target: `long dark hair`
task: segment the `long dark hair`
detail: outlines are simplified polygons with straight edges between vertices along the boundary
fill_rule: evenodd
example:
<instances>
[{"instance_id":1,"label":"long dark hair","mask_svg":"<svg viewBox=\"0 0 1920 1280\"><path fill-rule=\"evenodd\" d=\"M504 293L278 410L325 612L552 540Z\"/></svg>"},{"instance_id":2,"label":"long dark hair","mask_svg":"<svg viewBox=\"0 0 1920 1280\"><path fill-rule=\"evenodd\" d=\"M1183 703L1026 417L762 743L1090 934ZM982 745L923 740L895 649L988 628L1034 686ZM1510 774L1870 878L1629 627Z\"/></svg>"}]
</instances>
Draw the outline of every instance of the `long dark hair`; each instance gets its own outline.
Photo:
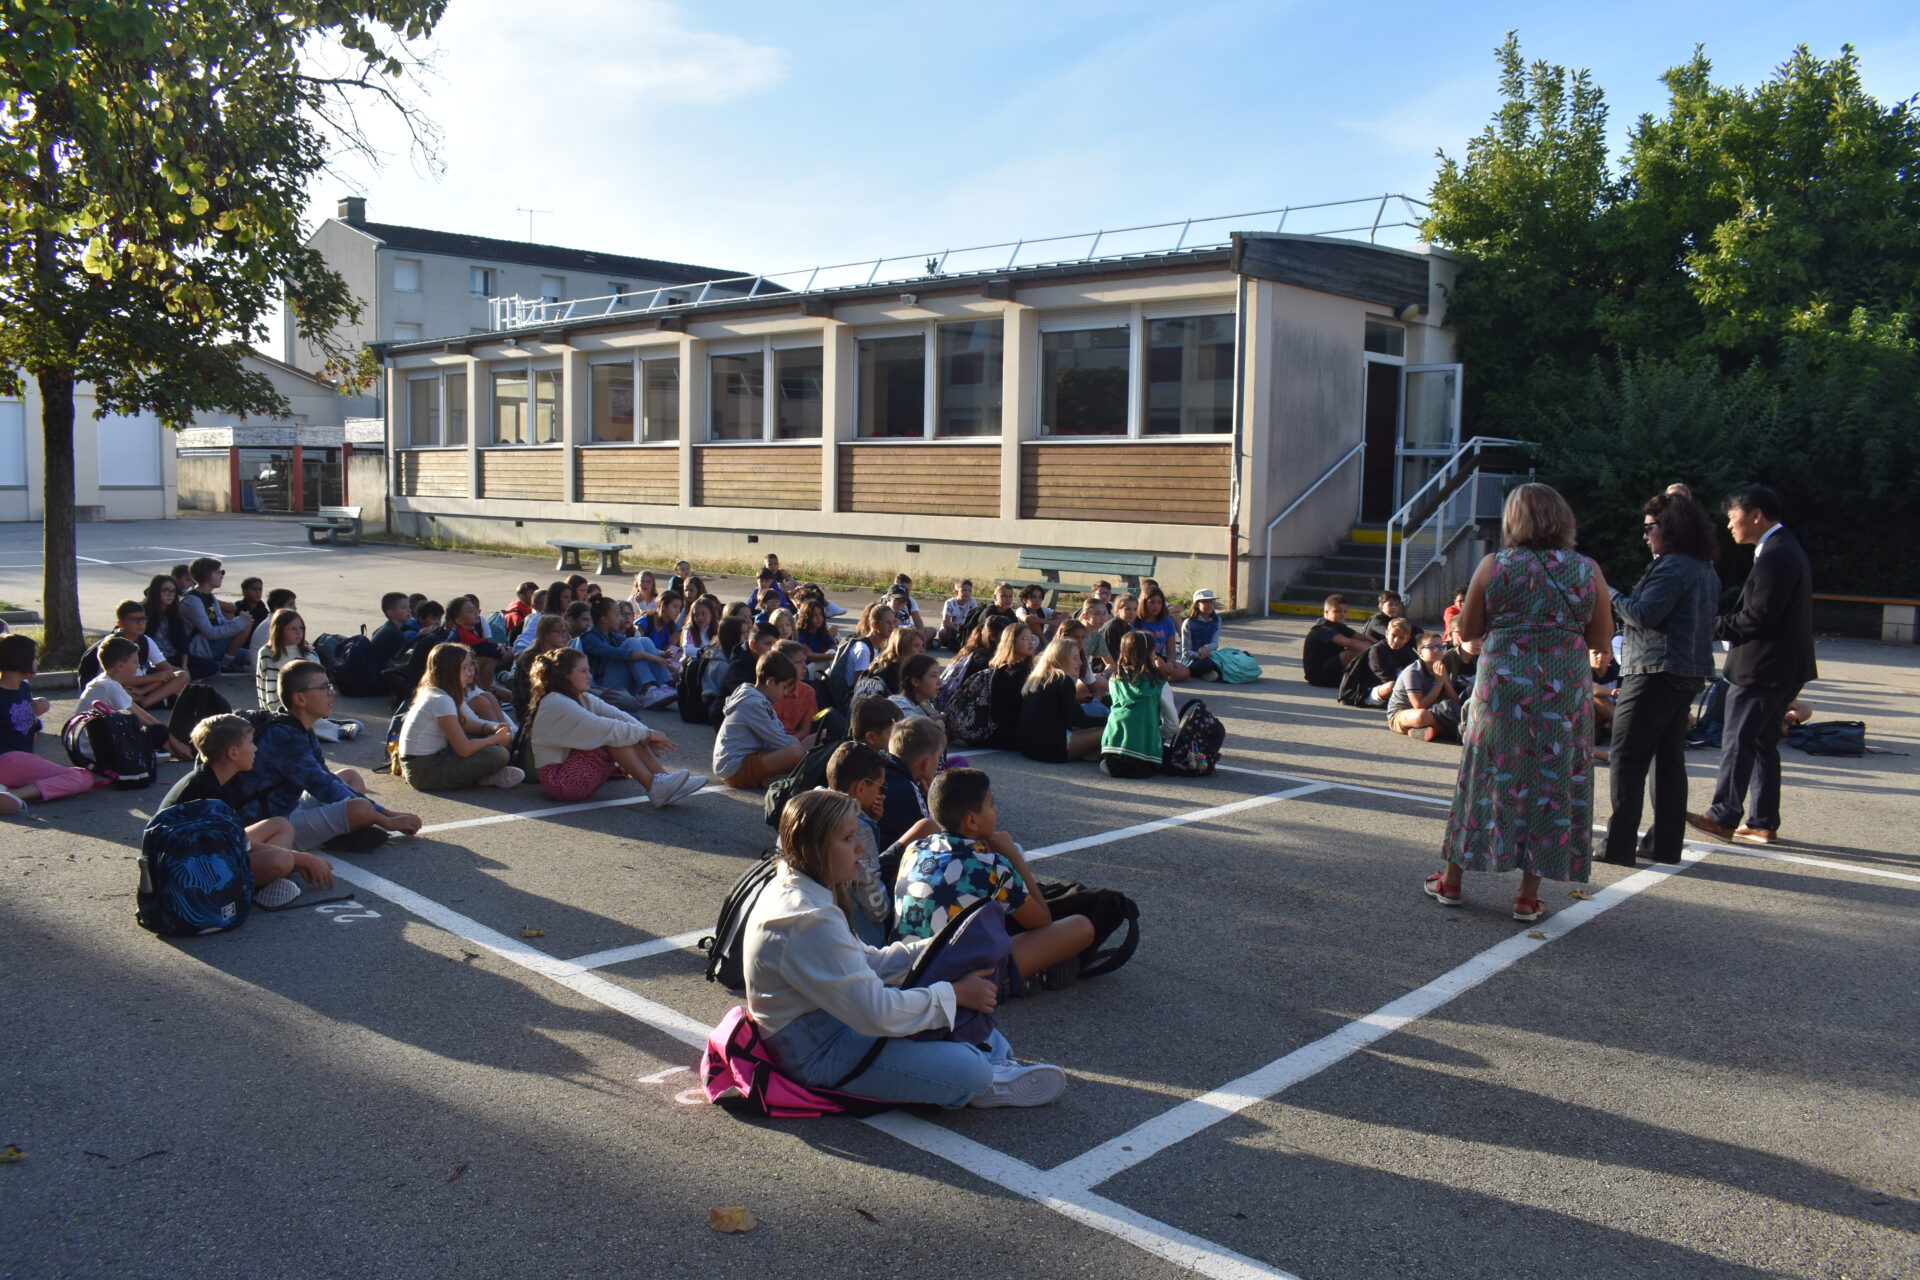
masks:
<instances>
[{"instance_id":1,"label":"long dark hair","mask_svg":"<svg viewBox=\"0 0 1920 1280\"><path fill-rule=\"evenodd\" d=\"M183 653L188 639L185 633L185 622L179 610L180 594L177 583L171 574L157 574L151 578L143 596L143 605L148 621L147 634L167 648ZM173 586L174 594L170 603L162 604L160 593L163 586Z\"/></svg>"},{"instance_id":2,"label":"long dark hair","mask_svg":"<svg viewBox=\"0 0 1920 1280\"><path fill-rule=\"evenodd\" d=\"M1665 553L1684 554L1709 563L1716 561L1720 550L1714 528L1700 505L1687 495L1664 492L1647 501L1643 506L1642 517L1652 520L1661 530Z\"/></svg>"}]
</instances>

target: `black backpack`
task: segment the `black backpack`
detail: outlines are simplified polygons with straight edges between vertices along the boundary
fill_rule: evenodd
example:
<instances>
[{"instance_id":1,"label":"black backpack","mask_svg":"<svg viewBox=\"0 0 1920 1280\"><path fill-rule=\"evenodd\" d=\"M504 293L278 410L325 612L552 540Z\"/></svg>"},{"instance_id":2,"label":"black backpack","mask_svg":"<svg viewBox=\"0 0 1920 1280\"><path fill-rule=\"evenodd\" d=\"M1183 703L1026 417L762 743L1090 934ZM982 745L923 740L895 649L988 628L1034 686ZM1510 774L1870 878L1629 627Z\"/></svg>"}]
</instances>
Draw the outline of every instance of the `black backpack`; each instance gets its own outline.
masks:
<instances>
[{"instance_id":1,"label":"black backpack","mask_svg":"<svg viewBox=\"0 0 1920 1280\"><path fill-rule=\"evenodd\" d=\"M777 830L784 807L791 798L825 785L828 764L833 753L841 744L841 740L821 741L810 749L789 772L769 782L764 793L763 815L767 825Z\"/></svg>"},{"instance_id":2,"label":"black backpack","mask_svg":"<svg viewBox=\"0 0 1920 1280\"><path fill-rule=\"evenodd\" d=\"M853 700L854 677L848 666L853 646L868 643L858 636L842 640L834 649L831 658L816 685L817 690L825 705L844 714L850 713Z\"/></svg>"},{"instance_id":3,"label":"black backpack","mask_svg":"<svg viewBox=\"0 0 1920 1280\"><path fill-rule=\"evenodd\" d=\"M1078 977L1095 977L1114 972L1129 960L1138 946L1138 907L1132 900L1118 891L1109 889L1090 889L1076 882L1043 882L1038 886L1054 918L1075 915L1086 916L1093 925L1095 939L1078 957Z\"/></svg>"},{"instance_id":4,"label":"black backpack","mask_svg":"<svg viewBox=\"0 0 1920 1280\"><path fill-rule=\"evenodd\" d=\"M686 723L701 724L711 723L703 689L705 675L709 664L721 659L717 645L711 644L686 657L676 688L677 707L681 719Z\"/></svg>"},{"instance_id":5,"label":"black backpack","mask_svg":"<svg viewBox=\"0 0 1920 1280\"><path fill-rule=\"evenodd\" d=\"M426 670L427 662L433 648L452 638L452 631L444 626L428 631L424 631L409 645L397 654L381 673L381 682L394 707L401 707L412 699Z\"/></svg>"},{"instance_id":6,"label":"black backpack","mask_svg":"<svg viewBox=\"0 0 1920 1280\"><path fill-rule=\"evenodd\" d=\"M708 981L716 981L737 994L745 991L744 966L744 926L760 894L773 879L779 864L775 848L770 846L761 853L761 860L740 877L723 902L714 933L699 940L697 948L708 955L708 962L705 975Z\"/></svg>"},{"instance_id":7,"label":"black backpack","mask_svg":"<svg viewBox=\"0 0 1920 1280\"><path fill-rule=\"evenodd\" d=\"M1221 722L1211 714L1203 700L1194 697L1182 705L1177 730L1165 749L1163 771L1176 776L1206 776L1214 773L1224 744L1225 729Z\"/></svg>"},{"instance_id":8,"label":"black backpack","mask_svg":"<svg viewBox=\"0 0 1920 1280\"><path fill-rule=\"evenodd\" d=\"M332 658L325 663L331 681L340 695L347 697L375 697L381 692L380 673L376 667L376 653L369 637L361 635L348 638L334 647Z\"/></svg>"},{"instance_id":9,"label":"black backpack","mask_svg":"<svg viewBox=\"0 0 1920 1280\"><path fill-rule=\"evenodd\" d=\"M184 743L189 742L194 728L206 718L232 712L232 704L208 682L196 682L189 685L178 695L169 719L169 731L173 737Z\"/></svg>"},{"instance_id":10,"label":"black backpack","mask_svg":"<svg viewBox=\"0 0 1920 1280\"><path fill-rule=\"evenodd\" d=\"M1789 745L1812 755L1848 757L1865 756L1868 752L1865 721L1813 721L1796 725L1787 733L1786 740Z\"/></svg>"},{"instance_id":11,"label":"black backpack","mask_svg":"<svg viewBox=\"0 0 1920 1280\"><path fill-rule=\"evenodd\" d=\"M1368 697L1378 682L1372 670L1367 654L1363 653L1345 668L1335 697L1343 705L1363 708L1367 706Z\"/></svg>"},{"instance_id":12,"label":"black backpack","mask_svg":"<svg viewBox=\"0 0 1920 1280\"><path fill-rule=\"evenodd\" d=\"M145 726L130 712L106 711L97 704L71 717L62 728L61 741L73 763L89 769L121 790L145 789L157 781L157 754ZM80 749L83 739L87 749Z\"/></svg>"},{"instance_id":13,"label":"black backpack","mask_svg":"<svg viewBox=\"0 0 1920 1280\"><path fill-rule=\"evenodd\" d=\"M222 800L206 799L175 805L158 812L143 831L140 849L136 917L140 926L162 936L177 937L220 932L236 928L246 920L251 906L253 886L247 838L234 810Z\"/></svg>"},{"instance_id":14,"label":"black backpack","mask_svg":"<svg viewBox=\"0 0 1920 1280\"><path fill-rule=\"evenodd\" d=\"M983 666L962 681L946 699L941 708L949 743L956 746L983 746L993 738L995 731L992 709L991 687L994 668Z\"/></svg>"}]
</instances>

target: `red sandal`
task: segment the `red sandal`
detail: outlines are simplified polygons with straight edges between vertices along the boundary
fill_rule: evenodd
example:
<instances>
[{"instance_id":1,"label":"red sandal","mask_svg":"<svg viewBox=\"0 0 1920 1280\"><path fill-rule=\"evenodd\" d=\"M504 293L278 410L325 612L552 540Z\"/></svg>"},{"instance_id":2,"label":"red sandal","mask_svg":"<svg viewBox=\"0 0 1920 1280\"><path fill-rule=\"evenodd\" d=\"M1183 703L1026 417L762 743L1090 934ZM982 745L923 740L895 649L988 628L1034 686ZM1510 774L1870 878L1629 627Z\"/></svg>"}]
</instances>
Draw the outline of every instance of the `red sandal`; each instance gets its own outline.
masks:
<instances>
[{"instance_id":1,"label":"red sandal","mask_svg":"<svg viewBox=\"0 0 1920 1280\"><path fill-rule=\"evenodd\" d=\"M1513 910L1512 919L1517 922L1530 923L1539 921L1547 914L1542 902L1537 899L1525 899L1516 897L1513 902Z\"/></svg>"},{"instance_id":2,"label":"red sandal","mask_svg":"<svg viewBox=\"0 0 1920 1280\"><path fill-rule=\"evenodd\" d=\"M1441 906L1458 907L1462 905L1461 889L1457 886L1450 889L1445 885L1445 873L1434 873L1425 878L1424 891Z\"/></svg>"}]
</instances>

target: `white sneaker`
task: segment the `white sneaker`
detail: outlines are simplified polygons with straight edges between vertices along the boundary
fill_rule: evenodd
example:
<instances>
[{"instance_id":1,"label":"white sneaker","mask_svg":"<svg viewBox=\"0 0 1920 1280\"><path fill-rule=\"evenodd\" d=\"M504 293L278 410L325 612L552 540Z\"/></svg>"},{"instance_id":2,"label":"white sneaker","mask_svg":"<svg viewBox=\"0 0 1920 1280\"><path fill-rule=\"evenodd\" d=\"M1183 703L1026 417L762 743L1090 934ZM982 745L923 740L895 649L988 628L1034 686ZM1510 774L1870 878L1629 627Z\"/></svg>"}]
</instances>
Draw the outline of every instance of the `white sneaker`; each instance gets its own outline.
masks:
<instances>
[{"instance_id":1,"label":"white sneaker","mask_svg":"<svg viewBox=\"0 0 1920 1280\"><path fill-rule=\"evenodd\" d=\"M525 779L525 770L509 764L479 780L477 785L482 786L509 789L521 785Z\"/></svg>"},{"instance_id":2,"label":"white sneaker","mask_svg":"<svg viewBox=\"0 0 1920 1280\"><path fill-rule=\"evenodd\" d=\"M651 804L663 808L678 798L689 775L687 770L658 773L647 790L647 796Z\"/></svg>"},{"instance_id":3,"label":"white sneaker","mask_svg":"<svg viewBox=\"0 0 1920 1280\"><path fill-rule=\"evenodd\" d=\"M254 904L266 910L276 910L286 906L299 897L303 891L303 886L290 875L276 880L257 890L254 896Z\"/></svg>"},{"instance_id":4,"label":"white sneaker","mask_svg":"<svg viewBox=\"0 0 1920 1280\"><path fill-rule=\"evenodd\" d=\"M689 774L679 789L670 797L670 803L696 794L705 788L709 780L706 775L693 775Z\"/></svg>"},{"instance_id":5,"label":"white sneaker","mask_svg":"<svg viewBox=\"0 0 1920 1280\"><path fill-rule=\"evenodd\" d=\"M982 1109L1005 1107L1035 1107L1050 1104L1058 1099L1066 1087L1067 1079L1062 1068L1048 1064L1023 1065L1009 1058L993 1062L993 1083L987 1091L971 1100L969 1106Z\"/></svg>"},{"instance_id":6,"label":"white sneaker","mask_svg":"<svg viewBox=\"0 0 1920 1280\"><path fill-rule=\"evenodd\" d=\"M1105 775L1111 777L1112 775L1109 763L1104 757L1100 762L1098 767L1100 772Z\"/></svg>"}]
</instances>

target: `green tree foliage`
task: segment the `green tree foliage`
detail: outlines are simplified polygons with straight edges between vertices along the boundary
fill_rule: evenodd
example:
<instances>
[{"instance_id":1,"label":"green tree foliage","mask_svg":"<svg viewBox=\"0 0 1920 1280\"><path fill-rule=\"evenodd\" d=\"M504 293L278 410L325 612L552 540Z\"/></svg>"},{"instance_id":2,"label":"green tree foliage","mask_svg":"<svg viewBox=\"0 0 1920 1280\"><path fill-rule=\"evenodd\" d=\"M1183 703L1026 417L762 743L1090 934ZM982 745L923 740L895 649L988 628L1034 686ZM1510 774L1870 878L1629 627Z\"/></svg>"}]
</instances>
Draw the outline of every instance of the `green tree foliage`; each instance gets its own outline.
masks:
<instances>
[{"instance_id":1,"label":"green tree foliage","mask_svg":"<svg viewBox=\"0 0 1920 1280\"><path fill-rule=\"evenodd\" d=\"M1775 485L1814 557L1822 589L1871 594L1920 592L1920 563L1905 548L1920 518L1920 236L1920 114L1913 100L1886 107L1862 89L1853 50L1824 61L1801 47L1757 89L1716 85L1703 52L1665 74L1669 108L1635 123L1625 155L1611 168L1603 144L1606 102L1583 73L1523 59L1511 35L1498 54L1505 104L1459 163L1443 157L1426 234L1470 259L1450 303L1468 370L1466 408L1475 431L1542 441L1544 474L1567 492L1584 519L1583 542L1616 578L1632 581L1644 562L1633 511L1672 480L1687 480L1704 499L1750 479Z\"/></svg>"},{"instance_id":2,"label":"green tree foliage","mask_svg":"<svg viewBox=\"0 0 1920 1280\"><path fill-rule=\"evenodd\" d=\"M391 103L424 131L395 91L416 64L407 47L431 33L446 0L295 0L271 6L155 0L0 0L0 181L7 199L0 231L0 392L18 394L24 379L35 381L43 401L47 649L56 659L76 656L81 643L73 535L73 423L75 385L91 383L100 412L151 412L176 429L201 411L283 416L289 409L265 378L241 363L282 296L304 336L322 344L358 307L343 281L304 245L299 220L308 184L338 146L366 148L352 113L364 102ZM369 372L354 352L336 350L339 369L348 382Z\"/></svg>"}]
</instances>

